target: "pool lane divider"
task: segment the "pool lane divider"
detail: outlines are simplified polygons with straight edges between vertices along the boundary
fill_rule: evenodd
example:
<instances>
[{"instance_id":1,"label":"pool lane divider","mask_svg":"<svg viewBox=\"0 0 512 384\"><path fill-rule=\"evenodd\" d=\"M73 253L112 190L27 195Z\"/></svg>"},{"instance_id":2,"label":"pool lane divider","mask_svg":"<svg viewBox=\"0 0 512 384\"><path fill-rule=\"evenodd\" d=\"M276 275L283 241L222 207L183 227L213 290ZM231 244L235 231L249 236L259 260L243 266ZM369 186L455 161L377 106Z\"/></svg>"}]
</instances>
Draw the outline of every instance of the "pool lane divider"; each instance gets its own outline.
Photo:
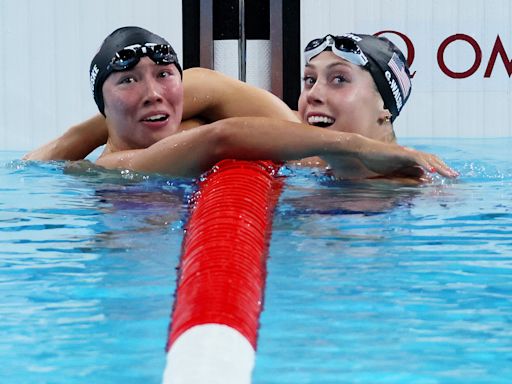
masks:
<instances>
[{"instance_id":1,"label":"pool lane divider","mask_svg":"<svg viewBox=\"0 0 512 384\"><path fill-rule=\"evenodd\" d=\"M256 162L225 160L216 165L212 171L201 181L193 200L190 217L185 230L174 304L167 345L167 357L163 380L164 384L206 383L213 384L249 384L254 365L260 314L263 306L266 266L273 211L277 202L282 184L281 180L275 177L279 166L271 162L263 161Z\"/></svg>"}]
</instances>

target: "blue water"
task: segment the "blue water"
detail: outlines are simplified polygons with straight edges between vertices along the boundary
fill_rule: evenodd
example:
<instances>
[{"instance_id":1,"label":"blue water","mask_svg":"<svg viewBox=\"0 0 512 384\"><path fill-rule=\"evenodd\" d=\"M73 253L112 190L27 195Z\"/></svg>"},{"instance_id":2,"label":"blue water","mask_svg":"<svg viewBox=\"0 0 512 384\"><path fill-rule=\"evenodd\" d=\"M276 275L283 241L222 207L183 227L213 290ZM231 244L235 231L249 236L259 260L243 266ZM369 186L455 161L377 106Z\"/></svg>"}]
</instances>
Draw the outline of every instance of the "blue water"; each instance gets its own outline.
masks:
<instances>
[{"instance_id":1,"label":"blue water","mask_svg":"<svg viewBox=\"0 0 512 384\"><path fill-rule=\"evenodd\" d=\"M186 198L190 186L179 182L169 182L160 178L131 180L132 175L102 174L85 170L85 176L70 175L61 163L41 164L5 161L16 156L4 153L0 170L0 296L0 383L156 383L160 381L164 367L164 350L176 276L175 269L179 258Z\"/></svg>"},{"instance_id":2,"label":"blue water","mask_svg":"<svg viewBox=\"0 0 512 384\"><path fill-rule=\"evenodd\" d=\"M511 383L512 371L512 165L510 151L512 139L488 140L410 140L403 143L440 154L462 174L456 182L435 178L432 183L419 186L392 185L381 182L338 182L310 170L285 169L286 184L276 212L268 265L267 283L254 378L254 384L287 383L422 383ZM175 286L175 268L178 262L187 197L193 187L185 181L83 170L66 170L62 163L39 164L13 161L20 153L0 153L0 329L0 378L8 377L11 383L160 383L164 362L164 348Z\"/></svg>"}]
</instances>

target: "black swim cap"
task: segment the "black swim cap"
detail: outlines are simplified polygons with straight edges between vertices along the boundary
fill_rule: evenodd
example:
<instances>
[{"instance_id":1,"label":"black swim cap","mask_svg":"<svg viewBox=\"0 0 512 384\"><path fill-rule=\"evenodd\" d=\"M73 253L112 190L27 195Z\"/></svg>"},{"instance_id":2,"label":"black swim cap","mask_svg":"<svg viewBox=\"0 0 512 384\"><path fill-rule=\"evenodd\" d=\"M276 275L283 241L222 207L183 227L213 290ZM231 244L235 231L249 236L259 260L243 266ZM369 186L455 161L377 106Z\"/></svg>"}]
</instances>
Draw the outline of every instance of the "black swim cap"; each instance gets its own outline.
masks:
<instances>
[{"instance_id":1,"label":"black swim cap","mask_svg":"<svg viewBox=\"0 0 512 384\"><path fill-rule=\"evenodd\" d=\"M148 43L168 45L172 54L176 55L174 51L167 40L143 28L132 26L128 26L117 29L105 38L98 52L91 61L89 74L90 76L90 83L94 98L100 112L104 115L104 103L102 91L102 87L105 81L114 70L109 64L118 52L126 47L136 44L144 45ZM182 77L182 70L177 60L174 62Z\"/></svg>"},{"instance_id":2,"label":"black swim cap","mask_svg":"<svg viewBox=\"0 0 512 384\"><path fill-rule=\"evenodd\" d=\"M411 94L411 80L408 64L402 52L388 39L371 35L349 33L340 36L328 35L321 39L312 40L305 49L305 57L307 62L324 50L329 49L339 56L357 65L361 66L369 71L384 102L384 106L392 113L391 122L397 117ZM344 44L343 40L350 40L351 44Z\"/></svg>"}]
</instances>

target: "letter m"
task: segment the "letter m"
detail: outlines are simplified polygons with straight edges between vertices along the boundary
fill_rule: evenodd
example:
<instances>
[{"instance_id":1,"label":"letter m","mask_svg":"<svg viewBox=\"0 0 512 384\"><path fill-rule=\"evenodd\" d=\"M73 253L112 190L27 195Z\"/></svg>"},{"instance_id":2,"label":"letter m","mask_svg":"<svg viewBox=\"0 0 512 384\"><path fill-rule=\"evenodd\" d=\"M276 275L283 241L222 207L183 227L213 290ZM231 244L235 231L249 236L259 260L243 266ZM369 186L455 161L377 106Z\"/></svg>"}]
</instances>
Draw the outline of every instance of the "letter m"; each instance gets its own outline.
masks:
<instances>
[{"instance_id":1,"label":"letter m","mask_svg":"<svg viewBox=\"0 0 512 384\"><path fill-rule=\"evenodd\" d=\"M487 67L484 75L485 79L490 77L493 70L494 65L498 55L499 54L504 64L507 71L509 78L512 74L512 60L509 60L506 52L499 35L498 35L495 42L493 49L491 53Z\"/></svg>"}]
</instances>

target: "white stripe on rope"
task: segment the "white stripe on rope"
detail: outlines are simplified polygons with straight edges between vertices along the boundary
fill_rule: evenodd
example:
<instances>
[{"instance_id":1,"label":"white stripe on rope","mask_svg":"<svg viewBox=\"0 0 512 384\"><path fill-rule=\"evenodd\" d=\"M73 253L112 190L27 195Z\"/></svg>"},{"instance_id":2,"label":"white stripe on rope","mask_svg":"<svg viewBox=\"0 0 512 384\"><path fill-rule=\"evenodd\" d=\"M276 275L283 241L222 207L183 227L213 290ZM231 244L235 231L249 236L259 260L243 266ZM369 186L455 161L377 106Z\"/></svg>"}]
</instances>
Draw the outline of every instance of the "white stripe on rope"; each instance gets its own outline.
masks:
<instances>
[{"instance_id":1,"label":"white stripe on rope","mask_svg":"<svg viewBox=\"0 0 512 384\"><path fill-rule=\"evenodd\" d=\"M167 361L162 384L250 384L252 372L255 362L255 352L248 340L241 334L233 328L220 324L206 324L192 327L175 340L167 354Z\"/></svg>"}]
</instances>

